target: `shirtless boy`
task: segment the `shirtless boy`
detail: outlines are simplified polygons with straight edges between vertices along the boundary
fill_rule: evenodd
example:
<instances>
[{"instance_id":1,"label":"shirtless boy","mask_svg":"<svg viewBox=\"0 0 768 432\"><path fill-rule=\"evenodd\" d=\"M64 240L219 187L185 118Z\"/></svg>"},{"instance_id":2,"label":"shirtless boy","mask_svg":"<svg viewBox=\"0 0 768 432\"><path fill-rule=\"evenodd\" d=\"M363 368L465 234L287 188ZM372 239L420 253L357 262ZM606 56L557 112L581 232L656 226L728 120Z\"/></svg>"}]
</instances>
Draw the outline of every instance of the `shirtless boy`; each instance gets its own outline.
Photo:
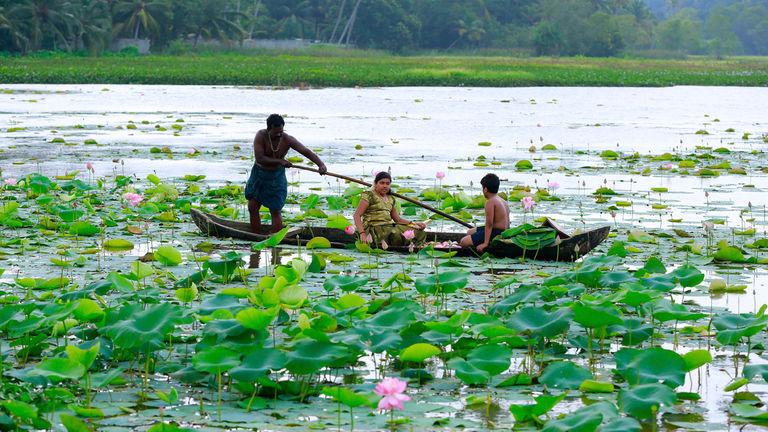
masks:
<instances>
[{"instance_id":1,"label":"shirtless boy","mask_svg":"<svg viewBox=\"0 0 768 432\"><path fill-rule=\"evenodd\" d=\"M497 195L500 183L499 177L494 174L487 174L481 180L481 184L483 188L483 194L486 200L485 207L485 212L486 220L485 225L477 228L473 228L467 231L467 235L461 239L460 245L466 248L474 246L478 252L483 252L488 246L493 238L509 228L509 208L507 203ZM485 229L490 226L492 229Z\"/></svg>"}]
</instances>

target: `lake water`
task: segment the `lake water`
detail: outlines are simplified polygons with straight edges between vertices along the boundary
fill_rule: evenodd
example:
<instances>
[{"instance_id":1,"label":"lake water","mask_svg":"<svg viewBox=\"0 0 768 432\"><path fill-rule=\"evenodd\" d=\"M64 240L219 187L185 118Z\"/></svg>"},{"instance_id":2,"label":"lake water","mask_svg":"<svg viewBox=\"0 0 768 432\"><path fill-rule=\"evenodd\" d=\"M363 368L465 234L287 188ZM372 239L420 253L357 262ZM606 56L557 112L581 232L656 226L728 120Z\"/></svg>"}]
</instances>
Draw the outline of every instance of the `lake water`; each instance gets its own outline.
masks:
<instances>
[{"instance_id":1,"label":"lake water","mask_svg":"<svg viewBox=\"0 0 768 432\"><path fill-rule=\"evenodd\" d=\"M666 230L678 227L702 241L701 221L719 219L720 238L726 230L756 227L758 237L765 237L768 176L759 169L768 165L762 135L768 133L766 113L767 88L670 87L666 88L391 88L306 90L230 87L101 85L1 85L0 90L0 166L4 179L36 171L51 176L84 169L86 160L94 163L97 176L104 173L157 174L163 178L177 178L187 174L205 174L209 184L244 183L253 161L251 144L255 132L263 127L266 116L275 111L286 116L286 131L320 154L330 171L371 181L371 172L390 168L398 184L416 189L436 184L435 172L447 172L442 184L478 194L480 177L491 170L504 179L503 190L519 185L546 187L549 182L560 183L555 193L563 201L538 203L535 214L552 216L567 230L601 224L616 224L622 237L631 228ZM707 266L705 286L713 278L726 278L730 284L747 284L746 293L711 297L704 292L692 293L693 300L702 306L725 307L735 312L755 312L768 298L766 266ZM715 178L678 174L677 163L646 158L668 152L685 157L704 148L727 148L729 165L746 169L744 175L723 173ZM701 389L705 418L717 429L726 429L728 398L721 390L731 379L714 365L706 370ZM304 172L290 174L302 193L319 186L331 191L345 187L334 179ZM614 219L609 213L608 204L596 203L592 193L599 187L610 187L632 205L619 208ZM610 160L599 156L603 149L642 156L636 160ZM686 259L665 244L658 252L678 264ZM513 167L520 159L531 159L535 169L521 173ZM167 146L173 154L172 160L149 149ZM500 165L475 167L479 155ZM522 213L513 202L513 222L522 223ZM751 384L752 392L765 395L768 386ZM541 151L545 144L555 145L556 151ZM201 153L193 158L185 155L191 148ZM71 145L51 142L59 136ZM669 192L650 191L664 186ZM766 362L756 355L753 362ZM89 138L98 144L83 144Z\"/></svg>"}]
</instances>

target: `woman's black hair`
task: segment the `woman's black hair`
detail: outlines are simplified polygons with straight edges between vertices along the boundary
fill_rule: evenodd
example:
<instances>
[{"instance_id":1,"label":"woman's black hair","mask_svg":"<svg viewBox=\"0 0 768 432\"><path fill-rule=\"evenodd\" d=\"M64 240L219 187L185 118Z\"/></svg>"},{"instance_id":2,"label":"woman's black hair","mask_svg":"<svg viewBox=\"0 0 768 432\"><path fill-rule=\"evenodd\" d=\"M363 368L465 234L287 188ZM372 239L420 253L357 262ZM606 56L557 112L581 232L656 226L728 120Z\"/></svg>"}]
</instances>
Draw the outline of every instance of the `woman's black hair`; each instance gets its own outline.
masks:
<instances>
[{"instance_id":1,"label":"woman's black hair","mask_svg":"<svg viewBox=\"0 0 768 432\"><path fill-rule=\"evenodd\" d=\"M392 178L389 172L385 171L380 171L380 172L376 174L374 181L374 185L383 179L389 179L391 183L392 179ZM388 194L392 193L391 188L389 192L388 190Z\"/></svg>"},{"instance_id":2,"label":"woman's black hair","mask_svg":"<svg viewBox=\"0 0 768 432\"><path fill-rule=\"evenodd\" d=\"M374 181L374 184L379 182L380 181L385 178L389 179L391 183L392 178L389 172L385 171L381 171L376 174Z\"/></svg>"}]
</instances>

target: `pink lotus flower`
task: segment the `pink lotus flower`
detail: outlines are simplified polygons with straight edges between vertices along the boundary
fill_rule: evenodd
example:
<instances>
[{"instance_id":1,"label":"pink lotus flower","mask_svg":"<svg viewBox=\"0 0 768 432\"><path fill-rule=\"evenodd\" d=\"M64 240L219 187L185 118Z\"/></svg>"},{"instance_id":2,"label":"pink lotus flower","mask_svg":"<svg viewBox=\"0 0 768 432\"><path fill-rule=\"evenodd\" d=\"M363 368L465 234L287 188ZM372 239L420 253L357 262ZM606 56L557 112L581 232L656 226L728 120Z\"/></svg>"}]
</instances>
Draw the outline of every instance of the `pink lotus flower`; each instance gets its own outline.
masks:
<instances>
[{"instance_id":1,"label":"pink lotus flower","mask_svg":"<svg viewBox=\"0 0 768 432\"><path fill-rule=\"evenodd\" d=\"M441 171L437 171L435 176L436 178L441 180L445 177L445 173Z\"/></svg>"},{"instance_id":2,"label":"pink lotus flower","mask_svg":"<svg viewBox=\"0 0 768 432\"><path fill-rule=\"evenodd\" d=\"M187 154L191 156L191 155L195 155L197 152L198 151L194 148L190 148L187 152Z\"/></svg>"},{"instance_id":3,"label":"pink lotus flower","mask_svg":"<svg viewBox=\"0 0 768 432\"><path fill-rule=\"evenodd\" d=\"M143 196L139 194L129 192L122 195L124 196L122 197L128 201L130 206L135 207L143 200Z\"/></svg>"},{"instance_id":4,"label":"pink lotus flower","mask_svg":"<svg viewBox=\"0 0 768 432\"><path fill-rule=\"evenodd\" d=\"M89 172L94 173L94 167L92 162L87 162L86 164L86 168Z\"/></svg>"},{"instance_id":5,"label":"pink lotus flower","mask_svg":"<svg viewBox=\"0 0 768 432\"><path fill-rule=\"evenodd\" d=\"M713 231L714 227L714 223L710 221L704 221L703 220L702 225L706 233L709 234Z\"/></svg>"},{"instance_id":6,"label":"pink lotus flower","mask_svg":"<svg viewBox=\"0 0 768 432\"><path fill-rule=\"evenodd\" d=\"M534 197L526 196L521 199L521 202L524 208L524 210L531 210L535 205L536 204L534 199L532 198Z\"/></svg>"},{"instance_id":7,"label":"pink lotus flower","mask_svg":"<svg viewBox=\"0 0 768 432\"><path fill-rule=\"evenodd\" d=\"M408 247L409 253L413 253L415 249L415 247L413 243L410 243Z\"/></svg>"},{"instance_id":8,"label":"pink lotus flower","mask_svg":"<svg viewBox=\"0 0 768 432\"><path fill-rule=\"evenodd\" d=\"M355 227L352 225L350 225L345 228L345 233L349 235L353 235L356 231Z\"/></svg>"},{"instance_id":9,"label":"pink lotus flower","mask_svg":"<svg viewBox=\"0 0 768 432\"><path fill-rule=\"evenodd\" d=\"M547 187L553 190L558 189L560 185L559 184L558 182L552 181L547 183Z\"/></svg>"},{"instance_id":10,"label":"pink lotus flower","mask_svg":"<svg viewBox=\"0 0 768 432\"><path fill-rule=\"evenodd\" d=\"M404 231L402 235L407 240L412 240L415 236L414 230L410 229L405 231Z\"/></svg>"},{"instance_id":11,"label":"pink lotus flower","mask_svg":"<svg viewBox=\"0 0 768 432\"><path fill-rule=\"evenodd\" d=\"M405 395L404 392L407 386L407 383L396 378L384 378L381 382L376 385L374 392L383 398L379 402L377 408L380 410L394 410L396 407L399 411L404 409L403 403L412 400L409 396Z\"/></svg>"},{"instance_id":12,"label":"pink lotus flower","mask_svg":"<svg viewBox=\"0 0 768 432\"><path fill-rule=\"evenodd\" d=\"M669 170L671 170L673 168L673 164L669 163L667 163L662 165L662 169Z\"/></svg>"},{"instance_id":13,"label":"pink lotus flower","mask_svg":"<svg viewBox=\"0 0 768 432\"><path fill-rule=\"evenodd\" d=\"M610 213L611 217L615 219L617 215L616 211L612 211L614 210L610 211Z\"/></svg>"},{"instance_id":14,"label":"pink lotus flower","mask_svg":"<svg viewBox=\"0 0 768 432\"><path fill-rule=\"evenodd\" d=\"M384 240L381 241L381 246L383 250L387 250L388 249L388 245L386 241Z\"/></svg>"},{"instance_id":15,"label":"pink lotus flower","mask_svg":"<svg viewBox=\"0 0 768 432\"><path fill-rule=\"evenodd\" d=\"M17 184L17 180L14 178L6 178L4 181L5 184L8 185L12 186Z\"/></svg>"}]
</instances>

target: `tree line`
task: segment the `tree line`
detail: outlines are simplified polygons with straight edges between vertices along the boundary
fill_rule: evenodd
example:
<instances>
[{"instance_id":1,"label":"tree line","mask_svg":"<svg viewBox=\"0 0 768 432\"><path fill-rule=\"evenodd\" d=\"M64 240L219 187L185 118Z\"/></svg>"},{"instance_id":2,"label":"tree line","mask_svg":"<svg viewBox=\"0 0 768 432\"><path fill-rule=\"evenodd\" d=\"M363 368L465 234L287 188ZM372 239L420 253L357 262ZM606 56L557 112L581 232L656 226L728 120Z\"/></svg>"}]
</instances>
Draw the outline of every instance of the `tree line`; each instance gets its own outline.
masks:
<instances>
[{"instance_id":1,"label":"tree line","mask_svg":"<svg viewBox=\"0 0 768 432\"><path fill-rule=\"evenodd\" d=\"M233 47L247 39L306 39L320 42L401 52L424 50L444 51L459 50L514 50L537 55L561 55L610 56L647 52L663 54L768 55L768 5L762 0L0 0L0 51L24 54L42 50L85 51L95 55L104 51L114 38L146 38L151 40L154 52L182 42L187 45L211 39Z\"/></svg>"}]
</instances>

